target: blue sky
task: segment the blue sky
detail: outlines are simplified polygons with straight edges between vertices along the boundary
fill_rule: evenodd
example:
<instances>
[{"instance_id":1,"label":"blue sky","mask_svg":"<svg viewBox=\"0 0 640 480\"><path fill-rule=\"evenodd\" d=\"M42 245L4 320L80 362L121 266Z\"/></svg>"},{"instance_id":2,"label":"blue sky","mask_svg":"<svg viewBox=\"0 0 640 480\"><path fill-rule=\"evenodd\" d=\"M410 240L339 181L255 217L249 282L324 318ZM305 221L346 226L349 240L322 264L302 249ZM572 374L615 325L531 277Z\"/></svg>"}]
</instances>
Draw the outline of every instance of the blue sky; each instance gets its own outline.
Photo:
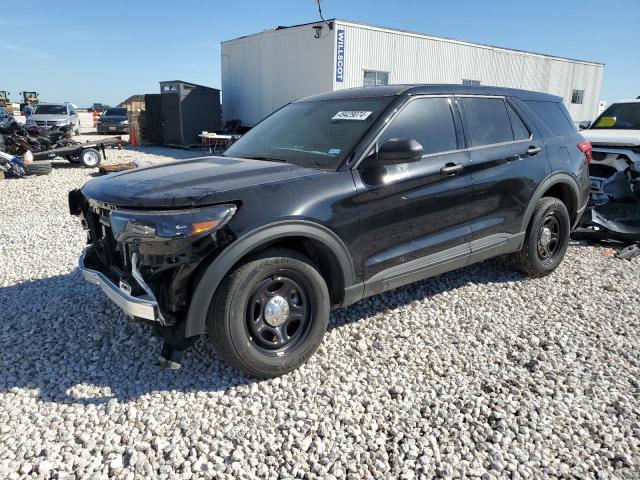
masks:
<instances>
[{"instance_id":1,"label":"blue sky","mask_svg":"<svg viewBox=\"0 0 640 480\"><path fill-rule=\"evenodd\" d=\"M314 0L159 1L111 0L99 3L83 0L0 0L0 32L0 89L10 91L12 100L17 101L19 90L37 90L47 101L70 101L84 107L95 101L116 105L131 94L159 92L158 81L179 79L220 87L220 42L280 25L288 25L318 20L318 15ZM640 0L470 1L386 0L323 0L322 5L325 16L457 38L470 41L606 63L601 98L608 101L640 95Z\"/></svg>"}]
</instances>

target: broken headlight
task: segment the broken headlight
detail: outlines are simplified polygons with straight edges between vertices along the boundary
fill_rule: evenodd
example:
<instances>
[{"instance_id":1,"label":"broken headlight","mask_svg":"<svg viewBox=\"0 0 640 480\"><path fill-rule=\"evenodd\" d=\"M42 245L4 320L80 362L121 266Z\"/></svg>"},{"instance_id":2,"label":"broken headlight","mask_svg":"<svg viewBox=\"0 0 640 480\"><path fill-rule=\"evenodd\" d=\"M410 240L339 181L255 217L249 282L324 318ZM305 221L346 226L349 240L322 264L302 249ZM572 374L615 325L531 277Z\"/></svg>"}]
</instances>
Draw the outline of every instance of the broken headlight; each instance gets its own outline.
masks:
<instances>
[{"instance_id":1,"label":"broken headlight","mask_svg":"<svg viewBox=\"0 0 640 480\"><path fill-rule=\"evenodd\" d=\"M147 241L171 239L202 235L213 232L227 223L236 211L236 205L218 205L210 207L195 208L187 210L157 211L147 211L115 210L110 213L110 223L115 241L125 242L129 240L143 240Z\"/></svg>"}]
</instances>

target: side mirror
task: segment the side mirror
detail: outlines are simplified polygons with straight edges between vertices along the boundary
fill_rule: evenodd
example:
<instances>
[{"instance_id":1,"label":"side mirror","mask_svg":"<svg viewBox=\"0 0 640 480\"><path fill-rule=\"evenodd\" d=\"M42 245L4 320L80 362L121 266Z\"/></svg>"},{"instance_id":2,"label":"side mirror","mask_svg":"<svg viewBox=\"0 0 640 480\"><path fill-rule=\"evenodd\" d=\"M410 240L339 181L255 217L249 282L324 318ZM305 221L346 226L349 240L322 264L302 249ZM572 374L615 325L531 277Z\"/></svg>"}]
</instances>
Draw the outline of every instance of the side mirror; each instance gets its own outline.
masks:
<instances>
[{"instance_id":1,"label":"side mirror","mask_svg":"<svg viewBox=\"0 0 640 480\"><path fill-rule=\"evenodd\" d=\"M366 166L379 166L394 165L418 161L422 159L423 151L423 147L418 141L411 139L390 139L382 145L376 155L366 160Z\"/></svg>"},{"instance_id":2,"label":"side mirror","mask_svg":"<svg viewBox=\"0 0 640 480\"><path fill-rule=\"evenodd\" d=\"M588 129L591 125L591 121L583 121L578 124L579 130L583 130Z\"/></svg>"}]
</instances>

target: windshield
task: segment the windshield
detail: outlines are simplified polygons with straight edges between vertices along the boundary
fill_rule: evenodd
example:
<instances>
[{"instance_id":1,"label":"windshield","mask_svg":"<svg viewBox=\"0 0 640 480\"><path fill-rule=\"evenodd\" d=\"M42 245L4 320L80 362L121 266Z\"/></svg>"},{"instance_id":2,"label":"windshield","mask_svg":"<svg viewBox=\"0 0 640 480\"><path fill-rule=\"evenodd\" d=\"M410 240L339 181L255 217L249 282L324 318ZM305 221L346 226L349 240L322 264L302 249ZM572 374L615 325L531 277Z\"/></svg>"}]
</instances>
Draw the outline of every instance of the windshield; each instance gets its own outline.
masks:
<instances>
[{"instance_id":1,"label":"windshield","mask_svg":"<svg viewBox=\"0 0 640 480\"><path fill-rule=\"evenodd\" d=\"M106 116L127 116L127 109L125 108L110 108L103 114Z\"/></svg>"},{"instance_id":2,"label":"windshield","mask_svg":"<svg viewBox=\"0 0 640 480\"><path fill-rule=\"evenodd\" d=\"M277 111L254 127L227 150L224 156L263 159L286 162L309 168L328 170L336 170L342 163L361 138L391 101L393 97L343 99L301 102L292 103Z\"/></svg>"},{"instance_id":3,"label":"windshield","mask_svg":"<svg viewBox=\"0 0 640 480\"><path fill-rule=\"evenodd\" d=\"M592 129L619 129L640 130L640 102L634 102L630 103L619 103L611 105L596 121Z\"/></svg>"},{"instance_id":4,"label":"windshield","mask_svg":"<svg viewBox=\"0 0 640 480\"><path fill-rule=\"evenodd\" d=\"M65 115L67 112L66 105L44 105L40 104L35 106L33 114L52 114L59 115L61 114Z\"/></svg>"}]
</instances>

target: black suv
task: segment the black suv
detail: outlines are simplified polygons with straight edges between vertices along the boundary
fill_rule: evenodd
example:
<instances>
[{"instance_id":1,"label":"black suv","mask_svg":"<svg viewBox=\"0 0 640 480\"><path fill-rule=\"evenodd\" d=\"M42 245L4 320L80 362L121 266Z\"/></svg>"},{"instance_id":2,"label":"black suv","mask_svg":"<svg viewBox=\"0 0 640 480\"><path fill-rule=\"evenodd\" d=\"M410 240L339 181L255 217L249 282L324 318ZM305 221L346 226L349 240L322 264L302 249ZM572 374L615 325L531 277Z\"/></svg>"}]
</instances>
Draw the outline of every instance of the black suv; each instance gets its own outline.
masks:
<instances>
[{"instance_id":1,"label":"black suv","mask_svg":"<svg viewBox=\"0 0 640 480\"><path fill-rule=\"evenodd\" d=\"M567 248L570 231L586 206L589 190L588 164L592 148L577 132L559 97L512 89L450 85L399 85L345 90L302 99L281 108L252 129L221 156L194 159L120 173L94 180L69 194L70 212L81 217L90 243L79 263L84 278L101 286L104 292L129 315L151 321L165 340L161 358L166 367L177 367L181 352L205 331L216 350L235 368L267 378L293 370L311 356L322 340L332 308L344 307L366 297L501 254L510 254L522 270L532 276L547 275L560 265Z\"/></svg>"}]
</instances>

